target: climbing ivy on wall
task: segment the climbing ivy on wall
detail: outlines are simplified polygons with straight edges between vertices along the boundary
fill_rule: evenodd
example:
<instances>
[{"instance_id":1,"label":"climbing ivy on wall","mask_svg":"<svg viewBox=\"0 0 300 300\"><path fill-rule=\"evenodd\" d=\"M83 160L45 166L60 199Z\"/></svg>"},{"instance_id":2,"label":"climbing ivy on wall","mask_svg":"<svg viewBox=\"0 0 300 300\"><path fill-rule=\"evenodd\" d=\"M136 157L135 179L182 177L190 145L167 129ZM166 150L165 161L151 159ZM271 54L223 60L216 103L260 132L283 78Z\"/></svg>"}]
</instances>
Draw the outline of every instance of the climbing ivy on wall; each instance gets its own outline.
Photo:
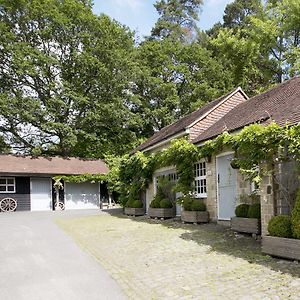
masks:
<instances>
[{"instance_id":1,"label":"climbing ivy on wall","mask_svg":"<svg viewBox=\"0 0 300 300\"><path fill-rule=\"evenodd\" d=\"M121 158L113 159L118 162L110 166L110 173L106 175L91 175L87 174L78 176L62 176L56 177L53 179L69 182L99 181L107 181L110 189L118 192L121 196L120 200L121 204L125 204L129 199L139 199L142 191L146 189L153 176L155 170L162 167L172 166L176 167L179 178L175 186L174 190L186 194L193 191L194 173L194 164L202 158L208 158L221 152L225 149L232 148L235 153L234 157L235 163L239 168L242 173L246 174L249 179L259 182L264 175L271 169L275 163L293 158L300 162L300 125L282 127L274 123L265 126L258 124L254 124L244 127L238 134L230 134L226 131L214 139L208 141L199 147L195 146L185 139L172 140L170 147L155 154L146 154L141 152L137 152L132 156L127 155Z\"/></svg>"}]
</instances>

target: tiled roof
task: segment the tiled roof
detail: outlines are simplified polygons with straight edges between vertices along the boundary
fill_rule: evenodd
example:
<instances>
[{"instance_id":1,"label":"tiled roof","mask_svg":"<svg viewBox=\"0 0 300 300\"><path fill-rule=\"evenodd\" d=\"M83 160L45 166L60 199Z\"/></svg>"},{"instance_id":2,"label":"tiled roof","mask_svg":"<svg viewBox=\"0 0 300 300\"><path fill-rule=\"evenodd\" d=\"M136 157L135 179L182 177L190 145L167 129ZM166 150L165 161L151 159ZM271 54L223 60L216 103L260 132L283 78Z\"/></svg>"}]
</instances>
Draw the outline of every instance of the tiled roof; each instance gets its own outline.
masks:
<instances>
[{"instance_id":1,"label":"tiled roof","mask_svg":"<svg viewBox=\"0 0 300 300\"><path fill-rule=\"evenodd\" d=\"M216 99L210 102L204 106L186 116L171 124L163 128L157 132L151 137L138 147L137 146L136 151L141 151L156 144L174 136L185 131L185 129L195 121L203 116L213 109L224 100L232 94L233 94L240 89L235 89L227 94Z\"/></svg>"},{"instance_id":2,"label":"tiled roof","mask_svg":"<svg viewBox=\"0 0 300 300\"><path fill-rule=\"evenodd\" d=\"M93 174L104 174L108 173L109 169L103 161L99 160L91 160L76 158L48 157L21 156L13 155L0 155L0 173L5 174L34 174L39 175L45 174L52 175L70 175Z\"/></svg>"},{"instance_id":3,"label":"tiled roof","mask_svg":"<svg viewBox=\"0 0 300 300\"><path fill-rule=\"evenodd\" d=\"M247 125L258 122L264 123L273 121L280 125L290 124L291 125L296 124L300 122L300 77L295 77L278 85L273 88L242 103L237 106L230 111L223 117L213 125L193 140L192 143L196 144L215 137L225 131L231 132L239 129Z\"/></svg>"}]
</instances>

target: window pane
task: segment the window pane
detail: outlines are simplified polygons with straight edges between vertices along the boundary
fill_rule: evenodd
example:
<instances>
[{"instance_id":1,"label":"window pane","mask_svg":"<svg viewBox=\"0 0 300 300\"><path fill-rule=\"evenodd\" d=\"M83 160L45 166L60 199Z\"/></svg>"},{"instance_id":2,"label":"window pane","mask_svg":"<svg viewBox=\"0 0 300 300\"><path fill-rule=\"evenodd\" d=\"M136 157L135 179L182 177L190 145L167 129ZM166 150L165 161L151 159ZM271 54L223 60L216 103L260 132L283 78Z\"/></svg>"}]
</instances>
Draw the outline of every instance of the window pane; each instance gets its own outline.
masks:
<instances>
[{"instance_id":1,"label":"window pane","mask_svg":"<svg viewBox=\"0 0 300 300\"><path fill-rule=\"evenodd\" d=\"M9 191L14 191L14 186L8 186L7 189Z\"/></svg>"},{"instance_id":2,"label":"window pane","mask_svg":"<svg viewBox=\"0 0 300 300\"><path fill-rule=\"evenodd\" d=\"M6 184L6 179L0 179L0 184Z\"/></svg>"},{"instance_id":3,"label":"window pane","mask_svg":"<svg viewBox=\"0 0 300 300\"><path fill-rule=\"evenodd\" d=\"M7 179L7 184L12 184L13 186L14 182L14 179Z\"/></svg>"},{"instance_id":4,"label":"window pane","mask_svg":"<svg viewBox=\"0 0 300 300\"><path fill-rule=\"evenodd\" d=\"M0 191L3 192L4 191L5 193L6 189L6 186L0 186Z\"/></svg>"}]
</instances>

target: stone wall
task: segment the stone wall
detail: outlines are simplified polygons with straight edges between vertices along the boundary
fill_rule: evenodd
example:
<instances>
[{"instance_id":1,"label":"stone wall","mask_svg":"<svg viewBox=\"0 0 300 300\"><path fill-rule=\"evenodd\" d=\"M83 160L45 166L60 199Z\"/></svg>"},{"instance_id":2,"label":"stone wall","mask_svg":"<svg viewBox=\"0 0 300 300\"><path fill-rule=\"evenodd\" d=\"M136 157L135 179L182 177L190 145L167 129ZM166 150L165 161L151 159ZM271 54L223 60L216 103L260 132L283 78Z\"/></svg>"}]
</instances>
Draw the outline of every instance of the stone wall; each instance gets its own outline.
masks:
<instances>
[{"instance_id":1,"label":"stone wall","mask_svg":"<svg viewBox=\"0 0 300 300\"><path fill-rule=\"evenodd\" d=\"M210 215L210 219L216 221L217 219L218 214L217 209L217 186L216 165L216 158L212 157L210 162L206 162L206 166L207 170L206 174L207 186L207 198L206 202L207 206L207 209Z\"/></svg>"}]
</instances>

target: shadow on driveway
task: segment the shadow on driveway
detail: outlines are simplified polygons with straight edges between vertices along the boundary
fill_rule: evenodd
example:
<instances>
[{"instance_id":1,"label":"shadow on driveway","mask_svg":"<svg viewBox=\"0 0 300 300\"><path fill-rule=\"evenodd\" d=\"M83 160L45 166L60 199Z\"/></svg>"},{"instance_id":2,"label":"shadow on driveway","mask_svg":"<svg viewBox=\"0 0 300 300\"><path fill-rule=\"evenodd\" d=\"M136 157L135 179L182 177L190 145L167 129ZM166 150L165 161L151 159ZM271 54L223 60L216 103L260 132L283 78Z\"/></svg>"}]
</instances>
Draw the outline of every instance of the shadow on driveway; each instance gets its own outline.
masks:
<instances>
[{"instance_id":1,"label":"shadow on driveway","mask_svg":"<svg viewBox=\"0 0 300 300\"><path fill-rule=\"evenodd\" d=\"M215 223L211 223L198 225L190 224L182 224L179 219L171 219L161 220L151 219L146 216L136 217L130 217L126 216L122 213L122 209L113 209L105 211L115 218L130 219L134 222L143 222L149 224L159 224L167 227L171 229L175 229L178 228L183 229L187 232L181 234L180 238L192 241L200 245L206 245L210 247L211 251L213 251L221 253L246 260L250 263L262 265L275 271L292 275L300 278L300 264L292 261L274 258L264 254L261 251L261 242L252 238L251 236L244 234L235 234L230 228L219 225Z\"/></svg>"}]
</instances>

